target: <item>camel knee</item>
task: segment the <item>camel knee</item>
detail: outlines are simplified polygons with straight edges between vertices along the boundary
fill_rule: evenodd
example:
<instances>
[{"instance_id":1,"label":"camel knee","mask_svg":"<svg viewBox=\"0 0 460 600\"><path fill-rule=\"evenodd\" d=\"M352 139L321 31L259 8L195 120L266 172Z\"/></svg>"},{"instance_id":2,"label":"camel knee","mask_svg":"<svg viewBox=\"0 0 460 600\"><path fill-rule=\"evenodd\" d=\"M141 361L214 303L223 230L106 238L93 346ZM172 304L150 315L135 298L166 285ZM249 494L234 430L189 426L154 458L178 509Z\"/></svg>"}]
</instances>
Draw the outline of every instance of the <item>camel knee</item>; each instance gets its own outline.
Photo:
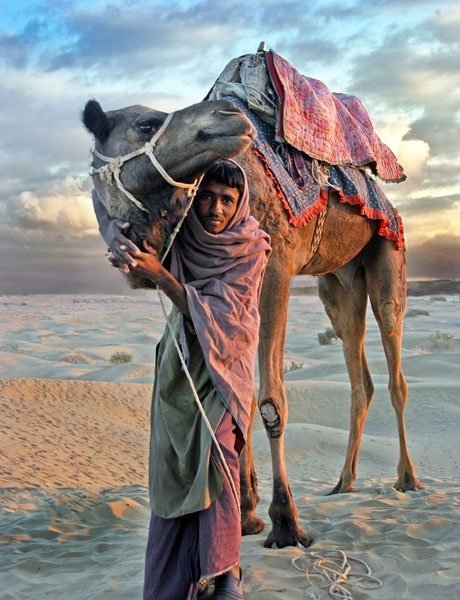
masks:
<instances>
[{"instance_id":1,"label":"camel knee","mask_svg":"<svg viewBox=\"0 0 460 600\"><path fill-rule=\"evenodd\" d=\"M393 335L396 331L402 317L404 308L400 303L395 300L391 300L379 304L379 314L382 325L383 331L388 335Z\"/></svg>"},{"instance_id":2,"label":"camel knee","mask_svg":"<svg viewBox=\"0 0 460 600\"><path fill-rule=\"evenodd\" d=\"M399 414L403 413L408 400L408 387L404 377L401 372L397 377L392 379L389 384L388 387L392 404L395 410Z\"/></svg>"},{"instance_id":3,"label":"camel knee","mask_svg":"<svg viewBox=\"0 0 460 600\"><path fill-rule=\"evenodd\" d=\"M281 433L281 427L282 425L280 413L276 404L272 399L267 399L262 402L260 409L260 413L267 433L270 438L278 438Z\"/></svg>"}]
</instances>

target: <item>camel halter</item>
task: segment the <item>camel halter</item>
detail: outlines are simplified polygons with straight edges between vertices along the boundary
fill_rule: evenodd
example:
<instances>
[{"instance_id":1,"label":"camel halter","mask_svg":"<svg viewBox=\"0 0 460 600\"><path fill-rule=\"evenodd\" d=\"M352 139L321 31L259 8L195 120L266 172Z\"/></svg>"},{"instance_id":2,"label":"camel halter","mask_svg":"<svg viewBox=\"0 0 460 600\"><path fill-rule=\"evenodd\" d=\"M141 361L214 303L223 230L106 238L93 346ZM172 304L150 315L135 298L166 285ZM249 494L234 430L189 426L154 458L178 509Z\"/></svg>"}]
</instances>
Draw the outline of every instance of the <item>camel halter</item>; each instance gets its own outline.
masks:
<instances>
[{"instance_id":1,"label":"camel halter","mask_svg":"<svg viewBox=\"0 0 460 600\"><path fill-rule=\"evenodd\" d=\"M134 197L123 185L120 178L122 167L128 161L143 154L147 155L153 165L163 178L171 185L175 187L187 190L187 196L193 200L198 189L201 179L196 179L191 183L187 183L175 181L165 170L161 165L153 153L156 143L167 127L170 123L175 113L169 113L162 125L149 141L144 144L144 146L123 156L113 157L109 157L100 153L95 149L91 150L92 154L108 164L98 168L91 167L89 173L91 176L98 175L101 179L109 184L114 180L119 190L139 209L147 213L148 211L139 200Z\"/></svg>"}]
</instances>

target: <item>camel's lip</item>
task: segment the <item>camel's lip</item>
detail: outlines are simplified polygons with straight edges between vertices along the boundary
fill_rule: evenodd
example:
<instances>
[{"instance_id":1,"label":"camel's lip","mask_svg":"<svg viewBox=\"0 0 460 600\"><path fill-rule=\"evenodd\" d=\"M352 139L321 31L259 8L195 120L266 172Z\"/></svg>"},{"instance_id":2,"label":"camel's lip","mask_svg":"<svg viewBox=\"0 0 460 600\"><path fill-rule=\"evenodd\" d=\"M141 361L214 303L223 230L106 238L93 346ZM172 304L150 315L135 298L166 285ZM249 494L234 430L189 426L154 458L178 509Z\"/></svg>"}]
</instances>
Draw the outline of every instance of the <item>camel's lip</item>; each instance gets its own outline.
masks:
<instances>
[{"instance_id":1,"label":"camel's lip","mask_svg":"<svg viewBox=\"0 0 460 600\"><path fill-rule=\"evenodd\" d=\"M256 137L256 132L252 126L249 132L233 132L229 133L228 131L216 131L210 132L203 130L198 131L197 136L197 140L204 141L219 138L236 138L251 141Z\"/></svg>"}]
</instances>

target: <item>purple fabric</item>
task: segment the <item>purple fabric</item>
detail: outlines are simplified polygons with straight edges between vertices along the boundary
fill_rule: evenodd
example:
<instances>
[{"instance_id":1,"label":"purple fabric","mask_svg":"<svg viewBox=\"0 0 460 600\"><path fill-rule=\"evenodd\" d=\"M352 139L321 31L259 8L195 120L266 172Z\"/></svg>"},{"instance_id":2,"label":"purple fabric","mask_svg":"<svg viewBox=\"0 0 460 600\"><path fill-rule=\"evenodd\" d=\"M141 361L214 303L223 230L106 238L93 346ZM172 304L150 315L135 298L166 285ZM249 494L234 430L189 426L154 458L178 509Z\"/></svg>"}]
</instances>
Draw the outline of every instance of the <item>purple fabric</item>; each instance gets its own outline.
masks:
<instances>
[{"instance_id":1,"label":"purple fabric","mask_svg":"<svg viewBox=\"0 0 460 600\"><path fill-rule=\"evenodd\" d=\"M259 222L249 214L249 193L245 175L245 189L240 198L236 213L226 229L222 233L214 234L205 231L193 209L189 213L171 250L171 272L185 287L190 314L206 363L212 381L219 393L225 406L233 416L242 433L246 438L254 380L254 367L258 343L259 321L258 303L262 278L270 251L269 236L259 228Z\"/></svg>"},{"instance_id":2,"label":"purple fabric","mask_svg":"<svg viewBox=\"0 0 460 600\"><path fill-rule=\"evenodd\" d=\"M152 514L151 518L146 551L144 589L143 600L195 600L200 579L219 574L228 570L239 561L239 550L241 538L241 526L238 505L214 447L211 455L223 473L224 487L222 494L208 509L177 518L165 519ZM226 412L216 431L216 436L221 447L237 490L239 490L239 450L242 444L240 434L230 413Z\"/></svg>"}]
</instances>

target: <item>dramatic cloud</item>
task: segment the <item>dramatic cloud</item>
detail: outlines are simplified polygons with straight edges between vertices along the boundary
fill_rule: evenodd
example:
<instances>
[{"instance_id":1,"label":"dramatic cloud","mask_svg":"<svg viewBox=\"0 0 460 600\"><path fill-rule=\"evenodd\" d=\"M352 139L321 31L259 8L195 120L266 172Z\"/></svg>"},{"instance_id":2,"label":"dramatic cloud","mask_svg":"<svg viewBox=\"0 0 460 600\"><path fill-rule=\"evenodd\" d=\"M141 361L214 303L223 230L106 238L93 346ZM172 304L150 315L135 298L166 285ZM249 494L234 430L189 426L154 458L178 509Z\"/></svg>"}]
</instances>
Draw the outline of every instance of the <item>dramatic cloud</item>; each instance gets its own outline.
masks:
<instances>
[{"instance_id":1,"label":"dramatic cloud","mask_svg":"<svg viewBox=\"0 0 460 600\"><path fill-rule=\"evenodd\" d=\"M15 201L10 202L9 209L13 223L28 229L40 229L58 232L63 236L81 237L88 235L96 235L98 231L97 225L88 191L82 181L69 177L54 185L54 189L47 190L44 194L39 196L29 191L22 192Z\"/></svg>"},{"instance_id":2,"label":"dramatic cloud","mask_svg":"<svg viewBox=\"0 0 460 600\"><path fill-rule=\"evenodd\" d=\"M399 209L406 225L409 254L417 257L448 238L452 255L460 223L460 37L460 12L455 0L407 0L403 10L396 0L336 2L331 0L312 0L309 4L292 0L266 0L257 4L238 0L178 0L172 3L165 0L107 0L95 3L85 0L38 0L33 3L5 3L0 28L0 234L2 265L0 291L110 290L122 293L127 289L119 276L106 267L103 244L98 236L89 198L91 182L87 175L91 137L80 123L80 114L87 99L96 97L107 110L138 103L170 111L200 100L231 58L256 50L262 40L293 63L299 71L323 81L332 89L361 96L382 139L392 148L410 178L404 184L383 186ZM432 263L417 258L414 263L419 270ZM450 256L446 256L445 269L453 268Z\"/></svg>"},{"instance_id":3,"label":"dramatic cloud","mask_svg":"<svg viewBox=\"0 0 460 600\"><path fill-rule=\"evenodd\" d=\"M427 240L420 244L413 245L408 251L408 272L410 277L429 277L434 279L447 278L460 279L460 269L458 257L458 253L460 246L460 235L438 235Z\"/></svg>"}]
</instances>

